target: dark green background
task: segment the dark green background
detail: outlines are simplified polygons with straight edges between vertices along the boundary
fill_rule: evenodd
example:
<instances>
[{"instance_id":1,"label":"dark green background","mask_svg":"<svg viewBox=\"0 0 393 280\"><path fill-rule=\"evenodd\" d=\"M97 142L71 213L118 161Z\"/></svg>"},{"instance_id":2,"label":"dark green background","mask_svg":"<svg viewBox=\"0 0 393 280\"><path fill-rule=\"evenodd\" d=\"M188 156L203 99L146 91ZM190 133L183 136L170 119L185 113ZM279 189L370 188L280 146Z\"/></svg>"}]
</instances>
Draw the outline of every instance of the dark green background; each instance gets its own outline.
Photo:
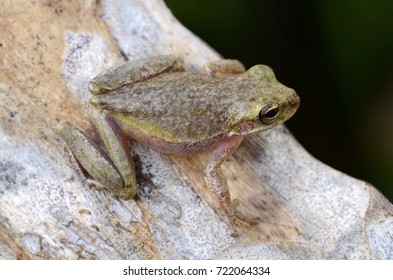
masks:
<instances>
[{"instance_id":1,"label":"dark green background","mask_svg":"<svg viewBox=\"0 0 393 280\"><path fill-rule=\"evenodd\" d=\"M213 47L226 58L236 58L243 62L247 68L256 64L267 64L273 68L280 82L295 89L301 98L301 106L293 118L287 122L287 126L303 146L318 159L335 168L355 177L372 183L393 202L393 1L389 0L302 1L278 0L165 0L167 4L174 14L183 24Z\"/></svg>"}]
</instances>

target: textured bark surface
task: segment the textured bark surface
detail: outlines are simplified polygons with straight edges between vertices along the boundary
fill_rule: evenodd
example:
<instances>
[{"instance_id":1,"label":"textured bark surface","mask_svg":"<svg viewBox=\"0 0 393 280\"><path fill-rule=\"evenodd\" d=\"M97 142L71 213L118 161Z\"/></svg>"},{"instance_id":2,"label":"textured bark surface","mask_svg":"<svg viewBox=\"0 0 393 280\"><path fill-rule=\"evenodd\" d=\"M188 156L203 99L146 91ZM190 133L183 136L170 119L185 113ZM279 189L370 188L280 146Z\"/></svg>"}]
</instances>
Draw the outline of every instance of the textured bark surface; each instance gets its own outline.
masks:
<instances>
[{"instance_id":1,"label":"textured bark surface","mask_svg":"<svg viewBox=\"0 0 393 280\"><path fill-rule=\"evenodd\" d=\"M309 155L284 126L246 138L238 150L223 166L233 197L240 199L240 211L260 217L261 222L255 226L243 224L239 227L240 237L232 238L231 232L206 185L202 172L208 160L208 155L185 157L164 155L135 143L133 153L140 157L143 175L139 180L138 198L130 201L121 201L105 191L86 188L78 179L64 157L62 143L56 133L56 124L63 119L70 120L83 129L87 129L86 102L90 98L86 86L90 78L105 69L126 59L130 60L162 54L174 53L184 58L188 71L201 71L204 62L219 58L218 54L180 24L160 0L66 1L27 1L17 0L0 3L0 122L0 259L203 259L215 258L278 259L393 259L393 207L373 186L350 177L325 165Z\"/></svg>"}]
</instances>

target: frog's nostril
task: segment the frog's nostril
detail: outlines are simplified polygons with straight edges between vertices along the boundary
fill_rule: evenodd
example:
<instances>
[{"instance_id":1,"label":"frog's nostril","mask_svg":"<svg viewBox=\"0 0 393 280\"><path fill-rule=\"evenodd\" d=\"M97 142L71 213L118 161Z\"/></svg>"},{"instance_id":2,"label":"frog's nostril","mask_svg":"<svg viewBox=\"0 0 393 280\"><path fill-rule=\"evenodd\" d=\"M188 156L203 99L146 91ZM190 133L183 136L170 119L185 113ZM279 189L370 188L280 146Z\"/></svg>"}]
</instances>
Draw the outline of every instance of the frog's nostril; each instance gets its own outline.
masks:
<instances>
[{"instance_id":1,"label":"frog's nostril","mask_svg":"<svg viewBox=\"0 0 393 280\"><path fill-rule=\"evenodd\" d=\"M289 102L288 102L290 107L295 108L297 108L298 107L300 103L300 99L296 93L295 92L294 90L293 93L293 94L289 100Z\"/></svg>"}]
</instances>

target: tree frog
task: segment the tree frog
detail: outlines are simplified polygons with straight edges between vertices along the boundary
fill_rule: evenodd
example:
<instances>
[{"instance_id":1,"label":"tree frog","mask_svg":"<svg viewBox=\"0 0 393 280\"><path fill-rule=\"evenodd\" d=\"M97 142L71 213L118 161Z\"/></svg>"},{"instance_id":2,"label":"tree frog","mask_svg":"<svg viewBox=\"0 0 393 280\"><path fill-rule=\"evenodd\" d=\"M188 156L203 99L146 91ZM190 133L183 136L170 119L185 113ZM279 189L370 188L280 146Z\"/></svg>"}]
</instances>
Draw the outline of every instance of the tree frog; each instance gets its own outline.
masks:
<instances>
[{"instance_id":1,"label":"tree frog","mask_svg":"<svg viewBox=\"0 0 393 280\"><path fill-rule=\"evenodd\" d=\"M211 158L204 172L205 177L209 187L223 208L233 229L233 235L237 234L236 227L237 219L249 221L252 220L236 210L237 200L232 201L226 180L220 166L237 148L245 135L256 133L270 128L284 122L296 112L300 101L294 90L283 85L277 81L271 68L264 65L255 65L246 72L243 65L237 60L220 60L207 63L205 67L207 74L186 72L182 59L173 55L165 55L127 63L112 68L100 74L91 80L88 87L93 96L89 102L89 116L99 140L95 141L88 138L70 122L62 120L59 124L59 132L80 167L102 186L125 200L133 198L136 193L136 176L128 139L132 139L162 152L186 155L203 152L211 152Z\"/></svg>"}]
</instances>

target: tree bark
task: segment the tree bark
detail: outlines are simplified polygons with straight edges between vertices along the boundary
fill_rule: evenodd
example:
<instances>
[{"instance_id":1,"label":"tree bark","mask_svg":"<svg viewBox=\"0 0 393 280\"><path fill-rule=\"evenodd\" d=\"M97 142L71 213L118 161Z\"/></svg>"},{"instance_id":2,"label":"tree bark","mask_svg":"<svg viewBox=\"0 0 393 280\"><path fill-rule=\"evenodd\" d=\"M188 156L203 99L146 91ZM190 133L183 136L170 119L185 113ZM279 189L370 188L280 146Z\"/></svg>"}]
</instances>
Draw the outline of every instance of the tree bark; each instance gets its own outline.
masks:
<instances>
[{"instance_id":1,"label":"tree bark","mask_svg":"<svg viewBox=\"0 0 393 280\"><path fill-rule=\"evenodd\" d=\"M70 120L84 130L89 127L86 111L86 103L90 96L87 90L87 81L98 73L117 63L162 54L175 54L185 59L187 71L201 71L203 63L219 58L218 54L179 23L161 0L65 1L3 1L0 5L0 109L0 259L240 259L393 259L393 207L373 186L350 177L323 164L309 155L284 126L248 137L223 167L233 197L240 200L239 210L262 219L256 226L240 224L238 238L231 237L231 229L225 222L225 217L206 185L202 172L207 163L208 155L182 157L162 154L133 142L133 154L139 156L142 166L137 198L130 201L123 201L102 190L87 188L75 175L73 170L64 157L62 142L56 133L56 124L63 119Z\"/></svg>"}]
</instances>

